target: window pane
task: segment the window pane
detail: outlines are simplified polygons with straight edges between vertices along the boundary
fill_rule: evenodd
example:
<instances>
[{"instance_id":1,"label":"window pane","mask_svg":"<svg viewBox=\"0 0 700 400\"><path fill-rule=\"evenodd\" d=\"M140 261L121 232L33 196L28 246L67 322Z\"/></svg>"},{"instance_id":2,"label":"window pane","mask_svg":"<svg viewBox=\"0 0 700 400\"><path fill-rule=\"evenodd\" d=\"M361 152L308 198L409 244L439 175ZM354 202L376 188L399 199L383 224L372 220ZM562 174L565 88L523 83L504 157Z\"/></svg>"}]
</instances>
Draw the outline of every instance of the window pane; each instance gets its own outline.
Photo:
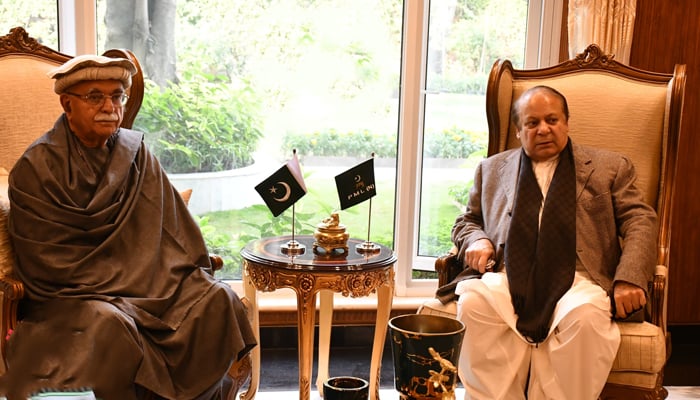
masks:
<instances>
[{"instance_id":1,"label":"window pane","mask_svg":"<svg viewBox=\"0 0 700 400\"><path fill-rule=\"evenodd\" d=\"M297 148L308 192L295 206L296 234L311 234L318 223L340 207L334 176L375 154L376 196L369 201L339 212L340 220L352 237L366 239L369 227L371 240L393 247L393 238L402 4L401 0L247 0L155 1L147 12L134 12L124 0L98 0L98 30L99 51L115 47L133 48L148 78L147 94L134 127L147 133L147 140L179 189L194 188L189 208L197 217L210 249L226 258L226 278L241 278L239 251L250 239L291 233L292 208L275 219L253 187L279 168ZM370 228L368 215L370 204L373 210Z\"/></svg>"},{"instance_id":2,"label":"window pane","mask_svg":"<svg viewBox=\"0 0 700 400\"><path fill-rule=\"evenodd\" d=\"M6 0L0 0L0 34L3 35L9 33L10 29L17 26L23 27L31 36L44 45L53 49L58 49L58 26L57 7L56 0L38 0L28 1Z\"/></svg>"},{"instance_id":3,"label":"window pane","mask_svg":"<svg viewBox=\"0 0 700 400\"><path fill-rule=\"evenodd\" d=\"M432 0L430 4L423 151L423 172L421 186L420 221L418 256L436 256L446 253L451 248L450 231L455 219L464 210L476 163L485 156L488 132L485 110L485 92L488 73L497 58L508 58L521 68L524 56L528 0Z\"/></svg>"}]
</instances>

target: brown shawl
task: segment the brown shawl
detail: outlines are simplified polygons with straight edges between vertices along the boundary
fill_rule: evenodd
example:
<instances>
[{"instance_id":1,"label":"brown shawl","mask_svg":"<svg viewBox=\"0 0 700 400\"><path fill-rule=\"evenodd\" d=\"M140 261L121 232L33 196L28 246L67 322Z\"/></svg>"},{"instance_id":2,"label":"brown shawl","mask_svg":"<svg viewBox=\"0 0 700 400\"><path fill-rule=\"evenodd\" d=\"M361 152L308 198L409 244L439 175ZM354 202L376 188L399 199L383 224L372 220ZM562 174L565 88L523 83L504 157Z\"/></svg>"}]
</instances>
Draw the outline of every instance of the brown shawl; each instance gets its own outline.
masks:
<instances>
[{"instance_id":1,"label":"brown shawl","mask_svg":"<svg viewBox=\"0 0 700 400\"><path fill-rule=\"evenodd\" d=\"M74 312L84 319L85 311L74 307L75 299L106 302L123 314L126 328L119 332L93 332L102 335L135 335L122 350L124 354L139 353L132 365L124 365L121 360L110 367L116 375L121 374L167 398L193 398L221 379L233 359L249 350L255 342L239 300L229 288L213 279L206 247L197 225L156 159L147 149L139 132L120 129L110 141L111 149L104 167L94 165L69 129L63 115L52 130L36 141L19 160L11 172L9 193L11 201L10 230L18 260L17 275L25 284L30 303L26 321L40 320L43 331L61 338L61 331L85 330L85 321L76 321L77 326L64 326ZM16 377L47 374L54 387L71 382L94 388L101 398L119 398L116 393L100 394L96 383L39 365L32 371L13 371L12 357L42 359L43 354L17 354L13 349L45 349L38 341L51 340L29 324L21 323L10 342L10 374ZM62 363L82 366L82 374L89 370L99 348L86 349L106 340L87 337L77 345L87 347L61 353ZM116 339L105 341L115 346L122 342ZM205 310L210 316L199 315Z\"/></svg>"}]
</instances>

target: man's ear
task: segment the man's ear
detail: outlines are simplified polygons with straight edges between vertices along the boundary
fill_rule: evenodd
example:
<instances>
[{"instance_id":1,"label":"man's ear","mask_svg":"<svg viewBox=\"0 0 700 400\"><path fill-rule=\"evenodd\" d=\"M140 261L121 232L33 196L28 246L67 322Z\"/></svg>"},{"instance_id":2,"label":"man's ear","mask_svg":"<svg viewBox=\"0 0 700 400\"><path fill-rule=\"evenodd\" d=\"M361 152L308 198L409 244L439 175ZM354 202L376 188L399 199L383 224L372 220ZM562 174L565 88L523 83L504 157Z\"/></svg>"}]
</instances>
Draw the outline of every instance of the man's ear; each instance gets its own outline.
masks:
<instances>
[{"instance_id":1,"label":"man's ear","mask_svg":"<svg viewBox=\"0 0 700 400\"><path fill-rule=\"evenodd\" d=\"M64 94L61 94L59 99L64 112L69 113L71 112L71 103L72 99L68 95Z\"/></svg>"}]
</instances>

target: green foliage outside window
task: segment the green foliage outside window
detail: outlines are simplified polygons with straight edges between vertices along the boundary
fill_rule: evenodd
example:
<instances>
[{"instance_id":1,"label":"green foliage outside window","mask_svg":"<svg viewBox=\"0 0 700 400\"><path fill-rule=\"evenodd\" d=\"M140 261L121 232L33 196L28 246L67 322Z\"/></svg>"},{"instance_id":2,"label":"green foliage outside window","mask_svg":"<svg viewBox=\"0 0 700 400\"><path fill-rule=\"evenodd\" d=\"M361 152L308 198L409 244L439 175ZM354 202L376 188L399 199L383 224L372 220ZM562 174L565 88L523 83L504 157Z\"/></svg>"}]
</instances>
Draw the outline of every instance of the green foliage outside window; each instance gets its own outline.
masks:
<instances>
[{"instance_id":1,"label":"green foliage outside window","mask_svg":"<svg viewBox=\"0 0 700 400\"><path fill-rule=\"evenodd\" d=\"M476 152L485 149L487 144L483 132L474 132L452 126L439 132L429 133L426 136L424 146L424 156L431 158L456 159L467 158Z\"/></svg>"},{"instance_id":2,"label":"green foliage outside window","mask_svg":"<svg viewBox=\"0 0 700 400\"><path fill-rule=\"evenodd\" d=\"M245 84L235 88L233 84L221 81L217 76L200 72L189 72L187 78L176 84L160 87L150 81L146 81L147 94L135 122L135 129L147 132L146 141L165 169L170 173L184 173L222 171L246 166L253 163L252 155L262 135L260 127L261 123L257 113L259 103L252 89Z\"/></svg>"},{"instance_id":3,"label":"green foliage outside window","mask_svg":"<svg viewBox=\"0 0 700 400\"><path fill-rule=\"evenodd\" d=\"M367 157L373 152L379 157L386 158L396 158L396 143L394 135L375 133L365 130L358 132L339 132L333 129L320 132L288 134L284 137L282 147L283 153L290 153L292 149L297 149L298 153L307 156L356 157L360 158ZM426 134L424 149L425 156L431 158L456 159L467 158L472 154L486 148L486 140L482 132L472 132L456 127L452 127L438 132L434 132Z\"/></svg>"},{"instance_id":4,"label":"green foliage outside window","mask_svg":"<svg viewBox=\"0 0 700 400\"><path fill-rule=\"evenodd\" d=\"M357 132L340 132L334 128L322 131L307 133L289 133L284 136L281 151L285 153L290 153L292 149L297 149L298 153L304 156L358 157L369 157L373 151L379 157L385 157L392 158L396 157L396 142L395 135L391 135L371 132L367 129Z\"/></svg>"}]
</instances>

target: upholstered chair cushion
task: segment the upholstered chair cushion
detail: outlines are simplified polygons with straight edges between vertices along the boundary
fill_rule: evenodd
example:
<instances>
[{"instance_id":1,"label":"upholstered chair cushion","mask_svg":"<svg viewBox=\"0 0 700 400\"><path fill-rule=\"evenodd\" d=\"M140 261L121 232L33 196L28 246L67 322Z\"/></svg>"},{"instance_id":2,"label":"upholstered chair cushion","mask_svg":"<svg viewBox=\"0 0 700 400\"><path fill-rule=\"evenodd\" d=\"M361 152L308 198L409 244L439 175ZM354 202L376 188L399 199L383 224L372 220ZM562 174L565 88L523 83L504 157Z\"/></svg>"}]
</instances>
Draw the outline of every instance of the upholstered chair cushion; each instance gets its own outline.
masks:
<instances>
[{"instance_id":1,"label":"upholstered chair cushion","mask_svg":"<svg viewBox=\"0 0 700 400\"><path fill-rule=\"evenodd\" d=\"M58 96L53 93L53 80L47 77L47 72L58 65L38 60L29 56L18 56L4 56L3 66L0 70L0 80L3 86L2 96L3 104L3 110L0 114L0 132L2 132L2 148L0 152L0 166L9 170L30 144L38 137L49 129L63 111ZM26 104L32 104L32 118L27 118Z\"/></svg>"},{"instance_id":2,"label":"upholstered chair cushion","mask_svg":"<svg viewBox=\"0 0 700 400\"><path fill-rule=\"evenodd\" d=\"M0 166L0 277L8 274L12 271L13 254L8 232L7 227L9 208L9 201L7 197L7 191L8 171Z\"/></svg>"},{"instance_id":3,"label":"upholstered chair cushion","mask_svg":"<svg viewBox=\"0 0 700 400\"><path fill-rule=\"evenodd\" d=\"M667 94L666 86L649 83L624 80L605 72L589 72L549 79L546 83L560 91L566 96L572 114L569 121L570 135L574 142L615 151L628 156L634 164L638 179L637 185L642 192L646 202L656 209L662 161L661 151L649 151L661 148L663 137L661 133L664 129ZM499 115L506 119L509 115L512 99L517 98L528 88L543 83L539 80L520 79L514 83L505 78L501 85L504 91L499 98ZM500 137L502 149L519 147L520 143L509 120L503 120L501 126L503 131ZM592 86L606 88L605 114L597 111L601 106L601 99L588 89ZM630 109L635 109L635 118L628 118Z\"/></svg>"},{"instance_id":4,"label":"upholstered chair cushion","mask_svg":"<svg viewBox=\"0 0 700 400\"><path fill-rule=\"evenodd\" d=\"M180 192L180 194L186 205L188 205L192 194L193 189L192 191L191 187L190 189L187 189Z\"/></svg>"}]
</instances>

